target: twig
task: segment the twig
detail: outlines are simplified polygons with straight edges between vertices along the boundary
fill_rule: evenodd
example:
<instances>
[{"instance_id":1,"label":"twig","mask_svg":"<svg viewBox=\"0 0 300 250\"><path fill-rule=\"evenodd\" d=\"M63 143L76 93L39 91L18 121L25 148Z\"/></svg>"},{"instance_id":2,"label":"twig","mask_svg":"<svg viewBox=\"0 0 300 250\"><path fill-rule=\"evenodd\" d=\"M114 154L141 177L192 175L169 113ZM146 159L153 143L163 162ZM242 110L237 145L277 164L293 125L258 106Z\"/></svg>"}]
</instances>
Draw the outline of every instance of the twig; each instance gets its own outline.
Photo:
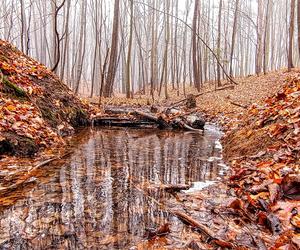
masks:
<instances>
[{"instance_id":1,"label":"twig","mask_svg":"<svg viewBox=\"0 0 300 250\"><path fill-rule=\"evenodd\" d=\"M227 86L226 86L212 90L211 90L197 94L198 95L194 95L195 98L197 98L203 95L216 92L219 91L220 91L230 88L234 88L234 86L233 85L229 85ZM178 101L170 105L172 106L169 108L173 108L175 107L179 104L186 101L189 98L185 98L183 99Z\"/></svg>"},{"instance_id":2,"label":"twig","mask_svg":"<svg viewBox=\"0 0 300 250\"><path fill-rule=\"evenodd\" d=\"M242 108L245 109L249 108L248 107L244 105L236 103L237 102L230 101L231 104Z\"/></svg>"}]
</instances>

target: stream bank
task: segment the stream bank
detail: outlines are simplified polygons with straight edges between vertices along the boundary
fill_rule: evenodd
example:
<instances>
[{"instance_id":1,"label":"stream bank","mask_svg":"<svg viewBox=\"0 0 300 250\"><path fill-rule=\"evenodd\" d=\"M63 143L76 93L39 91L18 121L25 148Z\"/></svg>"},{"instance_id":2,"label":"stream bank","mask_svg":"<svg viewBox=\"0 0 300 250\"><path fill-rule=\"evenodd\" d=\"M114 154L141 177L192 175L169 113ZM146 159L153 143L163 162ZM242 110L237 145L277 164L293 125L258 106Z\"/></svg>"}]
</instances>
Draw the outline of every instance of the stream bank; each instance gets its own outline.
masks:
<instances>
[{"instance_id":1,"label":"stream bank","mask_svg":"<svg viewBox=\"0 0 300 250\"><path fill-rule=\"evenodd\" d=\"M21 156L32 156L44 149L50 147L54 147L64 143L61 136L72 134L75 128L89 123L89 117L94 108L84 103L77 97L73 93L58 77L43 65L29 57L7 42L0 40L0 155L7 154Z\"/></svg>"},{"instance_id":2,"label":"stream bank","mask_svg":"<svg viewBox=\"0 0 300 250\"><path fill-rule=\"evenodd\" d=\"M171 215L169 221L162 220L148 226L143 226L141 230L147 232L144 236L139 232L140 238L134 247L138 249L157 248L216 249L220 248L243 249L299 249L299 210L299 180L300 92L299 75L295 73L282 84L282 89L274 95L263 102L251 105L241 113L225 114L216 110L206 116L219 122L227 133L223 140L224 154L229 166L228 179L216 183L201 191L193 189L188 192L174 192L166 197L160 197L160 192L147 193L147 197L161 209L162 213ZM42 149L46 149L33 164L32 159L1 158L1 187L2 211L8 213L10 207L23 199L29 192L34 192L36 185L44 181L43 185L51 185L48 178L55 176L56 180L76 179L75 184L70 186L76 191L78 180L88 184L90 175L82 176L81 167L89 166L90 161L73 161L71 169L80 176L73 175L67 176L61 175L61 166L73 151L68 152L57 146L65 143L61 136L73 133L75 127L90 123L89 115L99 112L96 107L86 104L76 97L56 76L43 66L29 58L7 43L0 41L1 62L0 113L1 120L0 129L0 153L10 153L16 155L34 155ZM61 223L62 218L56 214L68 207L76 214L82 213L81 206L75 211L72 204L58 205L62 201L54 200L53 208L44 210L34 221L25 205L16 209L22 220L18 225L27 232L25 238L12 229L12 237L5 235L3 244L20 244L31 240L38 242L43 239L43 231L37 238L34 233L40 230L53 231L55 244L64 244L66 238L71 239L78 237L72 230ZM88 229L96 230L92 226L98 218L89 210L88 215L92 222L87 224ZM96 238L105 238L108 245L116 239L109 235L95 234ZM42 217L49 211L55 214L49 220ZM88 202L96 202L98 197L87 196ZM32 222L41 219L29 228L24 222ZM124 171L123 167L119 162L114 168ZM29 198L26 204L33 205L36 201ZM85 194L81 194L74 199L79 202ZM136 192L144 192L143 187L137 186ZM176 242L167 240L175 234ZM172 140L170 131L166 140ZM79 234L84 238L84 229ZM179 241L177 233L183 236ZM50 195L55 195L46 188ZM58 199L69 199L65 196ZM178 232L178 227L184 231ZM136 141L140 136L135 136ZM116 159L121 155L116 154Z\"/></svg>"}]
</instances>

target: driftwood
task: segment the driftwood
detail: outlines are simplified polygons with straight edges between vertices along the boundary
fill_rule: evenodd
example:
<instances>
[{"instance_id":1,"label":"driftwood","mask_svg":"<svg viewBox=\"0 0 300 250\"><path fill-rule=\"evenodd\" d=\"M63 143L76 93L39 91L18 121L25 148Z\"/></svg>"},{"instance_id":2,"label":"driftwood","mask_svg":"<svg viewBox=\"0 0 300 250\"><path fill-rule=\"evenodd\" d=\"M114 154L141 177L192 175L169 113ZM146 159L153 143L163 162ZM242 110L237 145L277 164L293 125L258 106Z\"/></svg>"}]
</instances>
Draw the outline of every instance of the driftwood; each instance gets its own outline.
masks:
<instances>
[{"instance_id":1,"label":"driftwood","mask_svg":"<svg viewBox=\"0 0 300 250\"><path fill-rule=\"evenodd\" d=\"M124 108L125 109L117 108L113 108L109 107L111 108L105 109L105 114L94 117L92 123L97 126L108 126L131 127L145 127L149 128L172 129L181 129L199 132L203 132L205 124L205 120L197 113L185 113L179 109L170 108L163 110L158 113L151 113L151 110L132 109Z\"/></svg>"}]
</instances>

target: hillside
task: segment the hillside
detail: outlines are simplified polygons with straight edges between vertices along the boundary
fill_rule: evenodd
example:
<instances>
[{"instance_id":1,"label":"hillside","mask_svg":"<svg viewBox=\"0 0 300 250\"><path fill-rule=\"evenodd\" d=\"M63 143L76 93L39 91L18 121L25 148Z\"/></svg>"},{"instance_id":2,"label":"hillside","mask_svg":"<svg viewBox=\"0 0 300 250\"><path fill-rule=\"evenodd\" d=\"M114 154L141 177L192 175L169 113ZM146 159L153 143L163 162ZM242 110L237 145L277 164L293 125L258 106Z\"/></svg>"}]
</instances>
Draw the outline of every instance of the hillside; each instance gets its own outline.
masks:
<instances>
[{"instance_id":1,"label":"hillside","mask_svg":"<svg viewBox=\"0 0 300 250\"><path fill-rule=\"evenodd\" d=\"M88 113L89 107L81 102L59 78L43 65L30 58L8 43L0 40L0 154L33 155L41 148L63 143L61 136L69 133L73 131L75 127L88 123L89 116Z\"/></svg>"}]
</instances>

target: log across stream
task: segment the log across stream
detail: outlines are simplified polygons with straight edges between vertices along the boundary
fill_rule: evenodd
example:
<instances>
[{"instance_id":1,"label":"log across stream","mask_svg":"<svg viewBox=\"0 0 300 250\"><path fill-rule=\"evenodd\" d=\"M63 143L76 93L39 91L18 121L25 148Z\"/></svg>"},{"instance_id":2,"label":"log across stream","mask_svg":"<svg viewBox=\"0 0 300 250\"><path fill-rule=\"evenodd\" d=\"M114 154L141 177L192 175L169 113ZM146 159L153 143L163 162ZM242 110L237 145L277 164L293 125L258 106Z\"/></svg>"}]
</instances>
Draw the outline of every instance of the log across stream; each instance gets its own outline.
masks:
<instances>
[{"instance_id":1,"label":"log across stream","mask_svg":"<svg viewBox=\"0 0 300 250\"><path fill-rule=\"evenodd\" d=\"M181 204L176 198L176 192L189 192L219 180L223 177L226 169L222 161L219 141L221 134L214 126L207 126L205 135L190 131L175 131L171 130L107 128L85 129L77 136L72 139L73 153L62 160L50 162L47 166L43 166L29 182L0 198L0 249L45 249L50 246L54 249L135 249L142 244L167 246L172 249L185 246L191 235L190 229L182 221L183 213L173 212L181 209ZM157 234L162 235L156 240L148 239Z\"/></svg>"},{"instance_id":2,"label":"log across stream","mask_svg":"<svg viewBox=\"0 0 300 250\"><path fill-rule=\"evenodd\" d=\"M152 107L151 109L131 108L109 107L104 109L104 114L101 114L92 118L93 125L100 126L108 126L129 127L150 128L186 130L198 132L203 132L205 124L205 120L199 112L191 110L185 110L177 108L162 108Z\"/></svg>"}]
</instances>

